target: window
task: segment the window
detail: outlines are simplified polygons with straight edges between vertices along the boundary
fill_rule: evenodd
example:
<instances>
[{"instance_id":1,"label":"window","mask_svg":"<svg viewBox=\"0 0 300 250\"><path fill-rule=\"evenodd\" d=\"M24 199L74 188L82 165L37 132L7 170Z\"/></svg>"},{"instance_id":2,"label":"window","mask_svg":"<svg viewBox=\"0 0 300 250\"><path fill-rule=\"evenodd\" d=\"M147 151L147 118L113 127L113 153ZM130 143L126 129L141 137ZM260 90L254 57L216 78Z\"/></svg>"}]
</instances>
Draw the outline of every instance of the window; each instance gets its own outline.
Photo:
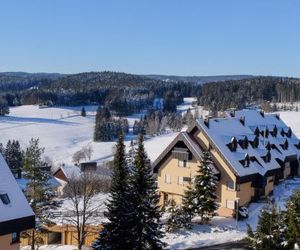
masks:
<instances>
[{"instance_id":1,"label":"window","mask_svg":"<svg viewBox=\"0 0 300 250\"><path fill-rule=\"evenodd\" d=\"M184 184L184 180L182 176L179 176L178 179L178 183L179 185L183 185Z\"/></svg>"},{"instance_id":2,"label":"window","mask_svg":"<svg viewBox=\"0 0 300 250\"><path fill-rule=\"evenodd\" d=\"M12 238L11 242L12 244L17 243L19 243L20 239L20 234L17 232L13 232L12 234Z\"/></svg>"},{"instance_id":3,"label":"window","mask_svg":"<svg viewBox=\"0 0 300 250\"><path fill-rule=\"evenodd\" d=\"M226 207L231 209L235 209L235 201L233 200L226 200Z\"/></svg>"},{"instance_id":4,"label":"window","mask_svg":"<svg viewBox=\"0 0 300 250\"><path fill-rule=\"evenodd\" d=\"M234 187L234 182L232 181L227 181L227 190L235 190Z\"/></svg>"},{"instance_id":5,"label":"window","mask_svg":"<svg viewBox=\"0 0 300 250\"><path fill-rule=\"evenodd\" d=\"M190 177L183 177L183 181L186 182L190 183L192 180L192 178Z\"/></svg>"},{"instance_id":6,"label":"window","mask_svg":"<svg viewBox=\"0 0 300 250\"><path fill-rule=\"evenodd\" d=\"M186 160L179 160L179 167L188 167L188 161Z\"/></svg>"},{"instance_id":7,"label":"window","mask_svg":"<svg viewBox=\"0 0 300 250\"><path fill-rule=\"evenodd\" d=\"M4 193L0 194L0 198L3 203L3 204L7 205L10 204L10 200L7 193L2 194Z\"/></svg>"},{"instance_id":8,"label":"window","mask_svg":"<svg viewBox=\"0 0 300 250\"><path fill-rule=\"evenodd\" d=\"M168 174L166 174L165 177L165 183L171 184L171 176Z\"/></svg>"}]
</instances>

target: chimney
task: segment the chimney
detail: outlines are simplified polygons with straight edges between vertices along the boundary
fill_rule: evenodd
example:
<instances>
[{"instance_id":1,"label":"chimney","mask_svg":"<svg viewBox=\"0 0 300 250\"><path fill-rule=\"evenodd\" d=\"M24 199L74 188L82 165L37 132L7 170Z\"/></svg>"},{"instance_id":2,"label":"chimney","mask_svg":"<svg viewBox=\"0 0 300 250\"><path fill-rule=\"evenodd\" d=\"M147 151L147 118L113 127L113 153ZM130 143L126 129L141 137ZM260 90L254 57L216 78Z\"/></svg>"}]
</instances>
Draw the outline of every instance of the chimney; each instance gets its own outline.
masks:
<instances>
[{"instance_id":1,"label":"chimney","mask_svg":"<svg viewBox=\"0 0 300 250\"><path fill-rule=\"evenodd\" d=\"M264 111L262 110L260 110L260 113L263 118L264 116Z\"/></svg>"}]
</instances>

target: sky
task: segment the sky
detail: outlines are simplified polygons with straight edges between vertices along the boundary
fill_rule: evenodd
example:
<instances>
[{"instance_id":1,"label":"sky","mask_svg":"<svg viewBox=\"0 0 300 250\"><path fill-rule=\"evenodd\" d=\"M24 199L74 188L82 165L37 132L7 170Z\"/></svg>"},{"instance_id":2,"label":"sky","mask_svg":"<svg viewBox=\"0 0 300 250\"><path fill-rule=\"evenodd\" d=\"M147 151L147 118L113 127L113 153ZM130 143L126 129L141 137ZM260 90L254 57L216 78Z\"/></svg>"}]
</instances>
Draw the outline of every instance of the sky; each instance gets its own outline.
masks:
<instances>
[{"instance_id":1,"label":"sky","mask_svg":"<svg viewBox=\"0 0 300 250\"><path fill-rule=\"evenodd\" d=\"M90 71L100 71L107 70L141 74L198 75L221 75L244 74L288 76L300 77L300 0L153 0L35 0L0 0L0 72L11 71L71 73Z\"/></svg>"}]
</instances>

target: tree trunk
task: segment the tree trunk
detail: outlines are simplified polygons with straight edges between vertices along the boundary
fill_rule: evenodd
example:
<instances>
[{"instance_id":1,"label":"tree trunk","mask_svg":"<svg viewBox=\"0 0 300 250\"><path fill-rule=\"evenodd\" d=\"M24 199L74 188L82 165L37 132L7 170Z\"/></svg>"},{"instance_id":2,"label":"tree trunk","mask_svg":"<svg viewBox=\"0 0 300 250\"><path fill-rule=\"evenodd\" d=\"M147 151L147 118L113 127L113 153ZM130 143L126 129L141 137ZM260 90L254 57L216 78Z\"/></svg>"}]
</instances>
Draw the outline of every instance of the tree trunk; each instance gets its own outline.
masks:
<instances>
[{"instance_id":1,"label":"tree trunk","mask_svg":"<svg viewBox=\"0 0 300 250\"><path fill-rule=\"evenodd\" d=\"M31 250L35 250L35 229L33 229L32 232L31 246Z\"/></svg>"}]
</instances>

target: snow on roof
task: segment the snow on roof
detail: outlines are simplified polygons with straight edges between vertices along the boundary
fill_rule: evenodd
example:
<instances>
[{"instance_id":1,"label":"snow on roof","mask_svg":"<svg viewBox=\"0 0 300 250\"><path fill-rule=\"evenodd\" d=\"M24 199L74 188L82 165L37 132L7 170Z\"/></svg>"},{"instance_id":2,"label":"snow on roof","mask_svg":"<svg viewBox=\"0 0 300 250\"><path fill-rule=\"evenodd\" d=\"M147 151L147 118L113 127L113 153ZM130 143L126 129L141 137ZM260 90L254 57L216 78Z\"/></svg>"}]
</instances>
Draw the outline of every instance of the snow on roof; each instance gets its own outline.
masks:
<instances>
[{"instance_id":1,"label":"snow on roof","mask_svg":"<svg viewBox=\"0 0 300 250\"><path fill-rule=\"evenodd\" d=\"M82 175L81 167L76 165L62 165L60 168L63 172L65 175L67 179L76 178L80 177L81 173ZM99 175L100 176L107 177L111 176L111 171L108 167L102 166L97 166L96 171L95 173Z\"/></svg>"},{"instance_id":2,"label":"snow on roof","mask_svg":"<svg viewBox=\"0 0 300 250\"><path fill-rule=\"evenodd\" d=\"M24 178L19 178L21 179L16 179L16 180L18 184L21 189L21 190L25 190L26 188L26 186L28 182L28 180ZM52 177L51 177L49 181L49 183L52 188L56 188L60 186L61 185L57 180L56 178Z\"/></svg>"},{"instance_id":3,"label":"snow on roof","mask_svg":"<svg viewBox=\"0 0 300 250\"><path fill-rule=\"evenodd\" d=\"M155 172L155 169L163 159L173 148L176 144L179 141L183 141L187 147L198 161L202 161L201 160L203 156L203 153L201 149L198 144L198 143L195 142L187 132L183 131L179 133L178 133L176 137L166 146L165 146L164 150L162 150L160 154L156 159L156 160L152 162L152 165ZM215 165L213 163L211 166L214 173L216 174L220 173L219 172Z\"/></svg>"},{"instance_id":4,"label":"snow on roof","mask_svg":"<svg viewBox=\"0 0 300 250\"><path fill-rule=\"evenodd\" d=\"M208 127L205 123L203 119L198 119L198 124L206 133L221 153L231 166L235 172L239 176L244 176L253 174L258 173L262 175L265 175L267 171L280 168L280 164L276 161L275 157L271 157L270 162L265 162L262 157L264 152L266 153L264 144L260 142L257 148L253 148L249 143L248 147L244 150L237 142L237 147L236 151L232 152L228 146L232 139L230 138L236 138L237 141L244 139L246 136L249 140L255 138L253 130L248 126L265 125L274 125L274 123L266 124L259 121L257 117L252 121L250 117L244 119L247 121L251 120L251 124L244 126L239 118L242 117L244 116L241 112L239 117L222 118L218 118L210 119ZM248 154L251 160L249 166L244 166L242 163L245 159L246 154ZM278 120L277 119L274 114L272 121ZM255 111L259 116L260 112ZM293 153L287 150L288 154ZM264 138L260 134L260 139ZM284 123L279 126L283 127ZM272 137L270 134L270 141Z\"/></svg>"},{"instance_id":5,"label":"snow on roof","mask_svg":"<svg viewBox=\"0 0 300 250\"><path fill-rule=\"evenodd\" d=\"M4 159L0 153L0 194L7 194L10 202L9 204L4 204L0 199L0 222L12 220L29 216L33 216L34 214L23 193L19 187L16 181Z\"/></svg>"},{"instance_id":6,"label":"snow on roof","mask_svg":"<svg viewBox=\"0 0 300 250\"><path fill-rule=\"evenodd\" d=\"M273 130L276 125L278 133L276 137L270 136L268 138L264 138L261 134L260 136L260 140L275 145L282 153L280 158L284 159L288 156L296 155L299 160L300 154L300 149L297 149L295 145L299 140L296 135L292 132L291 137L286 136L281 134L282 129L286 134L290 128L290 127L286 125L284 121L281 119L279 115L275 114L268 114L262 113L256 110L250 110L244 109L246 110L236 111L234 117L239 118L243 117L245 121L245 125L249 127L254 127L263 128L260 132L267 128L269 131L273 131ZM285 141L288 141L288 148L284 151L281 146Z\"/></svg>"},{"instance_id":7,"label":"snow on roof","mask_svg":"<svg viewBox=\"0 0 300 250\"><path fill-rule=\"evenodd\" d=\"M89 206L88 207L88 212L92 211L92 216L88 218L87 223L87 224L94 225L99 225L107 221L107 220L104 215L104 211L106 210L106 202L107 202L109 198L109 194L107 193L98 193L92 198ZM58 225L63 225L72 224L72 221L76 218L74 206L70 198L65 198L61 199L62 203L60 207L56 209L51 211L51 221ZM79 205L79 211L83 210L83 201L81 198Z\"/></svg>"}]
</instances>

